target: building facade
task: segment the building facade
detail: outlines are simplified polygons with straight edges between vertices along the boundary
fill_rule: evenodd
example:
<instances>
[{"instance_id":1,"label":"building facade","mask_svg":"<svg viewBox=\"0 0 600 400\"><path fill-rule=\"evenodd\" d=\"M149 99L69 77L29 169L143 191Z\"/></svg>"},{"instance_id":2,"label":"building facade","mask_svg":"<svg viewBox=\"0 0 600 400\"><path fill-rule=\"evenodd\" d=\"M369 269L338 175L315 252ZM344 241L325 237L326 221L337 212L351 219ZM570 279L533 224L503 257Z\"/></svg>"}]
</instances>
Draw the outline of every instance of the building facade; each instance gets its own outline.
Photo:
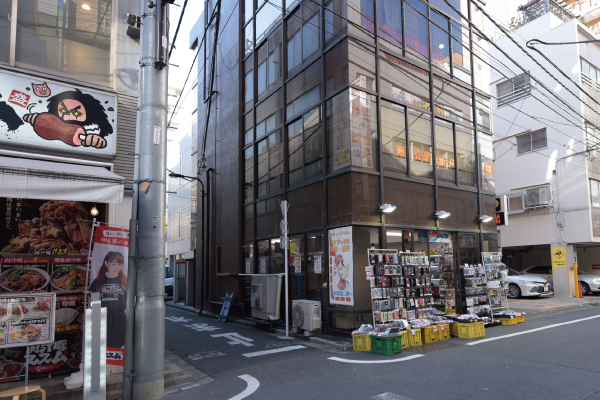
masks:
<instances>
[{"instance_id":1,"label":"building facade","mask_svg":"<svg viewBox=\"0 0 600 400\"><path fill-rule=\"evenodd\" d=\"M572 273L577 269L592 274L598 274L597 258L600 254L600 227L598 189L600 167L597 150L600 106L594 101L600 100L597 71L600 67L600 47L593 43L534 47L559 67L565 76L552 67L533 51L528 51L554 75L555 80L504 37L495 42L510 54L527 72L520 69L493 48L492 57L509 66L511 71L493 75L491 88L493 111L495 119L494 149L496 156L496 190L498 195L507 195L508 224L499 228L504 255L512 255L516 270L540 265L554 280L555 293L574 297L576 277ZM529 39L539 39L551 43L597 40L597 36L574 15L550 2L552 7L543 9L535 15L526 8L522 10L524 23L510 34L523 46ZM552 250L556 247L567 247L571 273L562 275L560 270L552 269Z\"/></svg>"},{"instance_id":2,"label":"building facade","mask_svg":"<svg viewBox=\"0 0 600 400\"><path fill-rule=\"evenodd\" d=\"M198 284L206 301L198 306L220 307L218 300L227 290L238 294L236 312L250 314L249 282L237 273L280 273L290 264L290 299L309 299L322 301L324 330L343 334L372 319L369 283L365 278L366 250L372 246L437 255L440 242L452 242L462 263L478 263L481 251L497 251L496 221L480 222L484 215L495 215L495 186L489 101L489 82L473 52L481 52L480 39L471 31L469 22L483 19L466 1L452 1L464 19L442 0L334 1L258 2L247 0L235 11L233 1L220 2L219 44L214 48L214 22L207 31L202 51L207 62L199 66L199 102L198 164L208 196L198 237L204 235L204 258L198 269L203 278ZM290 256L287 264L280 243L280 200L289 201ZM333 251L347 252L347 285L333 284ZM344 230L349 240L338 246L332 235ZM385 203L397 207L394 212L383 214L379 207ZM216 51L217 58L212 90L211 55ZM443 220L435 216L442 210L451 214ZM197 38L203 38L204 29L196 29ZM206 130L201 121L209 115ZM209 17L198 21L201 27Z\"/></svg>"}]
</instances>

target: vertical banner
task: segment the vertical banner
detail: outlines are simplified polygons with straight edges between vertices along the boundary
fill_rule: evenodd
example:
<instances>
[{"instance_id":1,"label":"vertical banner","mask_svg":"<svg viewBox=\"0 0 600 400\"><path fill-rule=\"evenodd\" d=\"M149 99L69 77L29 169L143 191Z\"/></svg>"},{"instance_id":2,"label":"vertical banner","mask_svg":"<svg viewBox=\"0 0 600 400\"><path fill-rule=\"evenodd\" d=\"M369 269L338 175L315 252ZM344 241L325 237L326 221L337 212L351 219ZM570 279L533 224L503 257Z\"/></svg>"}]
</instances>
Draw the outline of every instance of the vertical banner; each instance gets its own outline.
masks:
<instances>
[{"instance_id":1,"label":"vertical banner","mask_svg":"<svg viewBox=\"0 0 600 400\"><path fill-rule=\"evenodd\" d=\"M126 317L126 301L128 258L129 233L127 229L103 226L99 226L96 230L94 240L94 250L92 258L90 276L90 291L100 293L101 306L107 308L107 345L106 356L107 364L123 366L124 354Z\"/></svg>"},{"instance_id":2,"label":"vertical banner","mask_svg":"<svg viewBox=\"0 0 600 400\"><path fill-rule=\"evenodd\" d=\"M351 165L350 151L351 147L350 129L349 112L350 108L348 95L345 91L332 99L333 125L333 145L332 143L334 154L334 172Z\"/></svg>"},{"instance_id":3,"label":"vertical banner","mask_svg":"<svg viewBox=\"0 0 600 400\"><path fill-rule=\"evenodd\" d=\"M336 304L354 306L353 273L353 257L352 234L352 227L347 227L329 230L329 272L330 304Z\"/></svg>"}]
</instances>

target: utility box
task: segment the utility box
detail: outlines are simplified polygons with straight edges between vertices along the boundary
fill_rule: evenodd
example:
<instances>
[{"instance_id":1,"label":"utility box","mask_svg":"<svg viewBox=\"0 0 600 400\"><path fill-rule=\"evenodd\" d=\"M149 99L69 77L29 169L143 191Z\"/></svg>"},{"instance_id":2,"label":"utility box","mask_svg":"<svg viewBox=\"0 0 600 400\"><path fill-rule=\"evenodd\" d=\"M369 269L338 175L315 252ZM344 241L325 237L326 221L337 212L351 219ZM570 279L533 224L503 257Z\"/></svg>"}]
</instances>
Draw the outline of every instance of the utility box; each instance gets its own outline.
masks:
<instances>
[{"instance_id":1,"label":"utility box","mask_svg":"<svg viewBox=\"0 0 600 400\"><path fill-rule=\"evenodd\" d=\"M251 287L251 299L252 317L255 318L270 321L280 320L280 310L281 290L283 274L240 274L241 276L252 276Z\"/></svg>"}]
</instances>

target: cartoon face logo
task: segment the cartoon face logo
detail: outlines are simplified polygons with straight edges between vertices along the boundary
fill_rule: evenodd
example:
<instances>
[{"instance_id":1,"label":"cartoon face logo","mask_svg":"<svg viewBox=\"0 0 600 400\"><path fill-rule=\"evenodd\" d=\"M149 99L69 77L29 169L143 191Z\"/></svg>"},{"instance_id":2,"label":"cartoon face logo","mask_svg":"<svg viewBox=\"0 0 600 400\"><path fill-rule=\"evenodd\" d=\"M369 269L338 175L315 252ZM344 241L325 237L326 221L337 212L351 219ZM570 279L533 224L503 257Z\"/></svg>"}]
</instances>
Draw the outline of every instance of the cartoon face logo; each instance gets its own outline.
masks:
<instances>
[{"instance_id":1,"label":"cartoon face logo","mask_svg":"<svg viewBox=\"0 0 600 400\"><path fill-rule=\"evenodd\" d=\"M48 87L46 82L45 82L41 84L36 84L32 83L33 91L34 94L39 97L46 97L50 96L51 92L49 87Z\"/></svg>"},{"instance_id":2,"label":"cartoon face logo","mask_svg":"<svg viewBox=\"0 0 600 400\"><path fill-rule=\"evenodd\" d=\"M66 99L58 102L56 113L64 122L69 121L75 121L84 122L86 119L86 110L84 106L80 101L72 99Z\"/></svg>"}]
</instances>

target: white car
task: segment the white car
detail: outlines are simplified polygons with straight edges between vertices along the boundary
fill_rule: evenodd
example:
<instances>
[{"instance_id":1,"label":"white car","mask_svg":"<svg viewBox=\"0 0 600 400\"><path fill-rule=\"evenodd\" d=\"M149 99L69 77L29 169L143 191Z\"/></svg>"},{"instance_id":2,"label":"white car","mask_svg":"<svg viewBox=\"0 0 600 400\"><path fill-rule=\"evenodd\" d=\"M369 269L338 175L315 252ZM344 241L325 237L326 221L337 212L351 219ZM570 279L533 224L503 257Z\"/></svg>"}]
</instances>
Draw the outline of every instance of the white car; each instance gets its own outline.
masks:
<instances>
[{"instance_id":1,"label":"white car","mask_svg":"<svg viewBox=\"0 0 600 400\"><path fill-rule=\"evenodd\" d=\"M165 265L165 294L173 295L174 279L174 275L169 265Z\"/></svg>"},{"instance_id":2,"label":"white car","mask_svg":"<svg viewBox=\"0 0 600 400\"><path fill-rule=\"evenodd\" d=\"M553 296L554 294L547 280L538 276L532 275L525 275L511 268L508 268L508 279L509 283L508 298L517 298L521 296L527 296L544 297Z\"/></svg>"},{"instance_id":3,"label":"white car","mask_svg":"<svg viewBox=\"0 0 600 400\"><path fill-rule=\"evenodd\" d=\"M600 276L590 274L582 270L578 270L578 279L581 285L582 295L596 294L600 294Z\"/></svg>"}]
</instances>

